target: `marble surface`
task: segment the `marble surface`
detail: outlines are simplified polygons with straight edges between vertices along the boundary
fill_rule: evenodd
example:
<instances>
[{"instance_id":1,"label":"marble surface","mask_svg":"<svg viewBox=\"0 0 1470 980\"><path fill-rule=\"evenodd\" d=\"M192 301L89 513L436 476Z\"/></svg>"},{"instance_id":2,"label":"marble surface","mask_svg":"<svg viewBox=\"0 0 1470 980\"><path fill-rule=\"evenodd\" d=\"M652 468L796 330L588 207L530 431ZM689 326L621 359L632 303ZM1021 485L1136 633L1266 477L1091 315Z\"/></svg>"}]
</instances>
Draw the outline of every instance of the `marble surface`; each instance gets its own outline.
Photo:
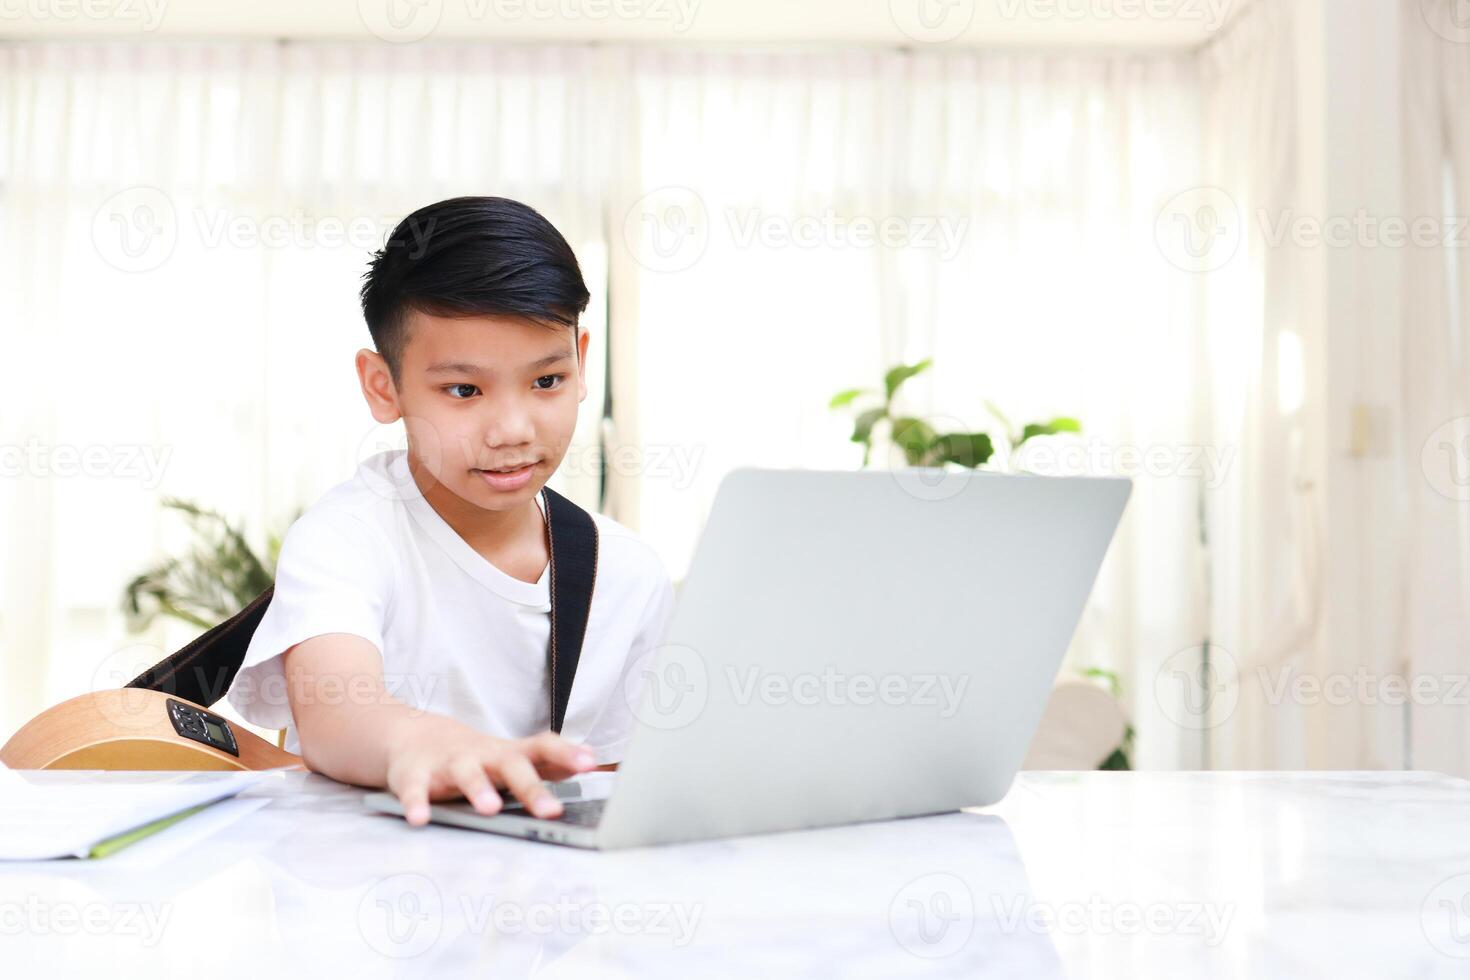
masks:
<instances>
[{"instance_id":1,"label":"marble surface","mask_svg":"<svg viewBox=\"0 0 1470 980\"><path fill-rule=\"evenodd\" d=\"M440 826L418 828L362 808L362 791L299 771L272 774L267 782L110 857L95 861L0 864L0 977L389 977L918 976L1128 977L1470 977L1470 782L1427 773L1024 773L997 807L937 817L606 854L567 849Z\"/></svg>"}]
</instances>

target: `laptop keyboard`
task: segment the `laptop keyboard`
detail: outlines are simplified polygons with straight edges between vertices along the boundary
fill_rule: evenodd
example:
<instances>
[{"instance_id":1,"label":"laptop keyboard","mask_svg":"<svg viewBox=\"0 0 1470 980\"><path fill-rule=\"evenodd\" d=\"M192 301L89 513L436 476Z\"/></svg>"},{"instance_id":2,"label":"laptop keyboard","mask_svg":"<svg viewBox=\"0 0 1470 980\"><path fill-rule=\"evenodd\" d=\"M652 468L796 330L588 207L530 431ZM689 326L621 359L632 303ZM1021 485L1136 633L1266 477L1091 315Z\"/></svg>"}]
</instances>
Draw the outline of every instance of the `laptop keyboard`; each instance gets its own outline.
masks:
<instances>
[{"instance_id":1,"label":"laptop keyboard","mask_svg":"<svg viewBox=\"0 0 1470 980\"><path fill-rule=\"evenodd\" d=\"M555 822L593 828L599 823L606 803L605 799L568 802L563 802L563 814L557 818L551 818ZM519 803L508 803L501 812L506 815L529 817L533 819L547 819L534 817Z\"/></svg>"}]
</instances>

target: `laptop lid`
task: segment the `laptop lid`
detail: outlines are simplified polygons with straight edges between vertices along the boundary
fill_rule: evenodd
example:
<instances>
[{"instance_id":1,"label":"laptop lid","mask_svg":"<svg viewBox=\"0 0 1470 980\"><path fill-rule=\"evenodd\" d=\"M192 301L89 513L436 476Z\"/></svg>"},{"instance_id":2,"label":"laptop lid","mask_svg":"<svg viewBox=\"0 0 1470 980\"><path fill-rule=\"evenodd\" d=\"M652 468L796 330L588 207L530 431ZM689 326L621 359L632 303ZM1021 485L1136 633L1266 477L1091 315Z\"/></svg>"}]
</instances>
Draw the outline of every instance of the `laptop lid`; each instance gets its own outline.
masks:
<instances>
[{"instance_id":1,"label":"laptop lid","mask_svg":"<svg viewBox=\"0 0 1470 980\"><path fill-rule=\"evenodd\" d=\"M1130 481L915 469L849 472L746 469L730 472L721 483L663 638L652 656L629 671L624 688L638 721L598 833L598 846L615 847L728 836L924 814L995 802L1005 794L1018 770L1130 492Z\"/></svg>"}]
</instances>

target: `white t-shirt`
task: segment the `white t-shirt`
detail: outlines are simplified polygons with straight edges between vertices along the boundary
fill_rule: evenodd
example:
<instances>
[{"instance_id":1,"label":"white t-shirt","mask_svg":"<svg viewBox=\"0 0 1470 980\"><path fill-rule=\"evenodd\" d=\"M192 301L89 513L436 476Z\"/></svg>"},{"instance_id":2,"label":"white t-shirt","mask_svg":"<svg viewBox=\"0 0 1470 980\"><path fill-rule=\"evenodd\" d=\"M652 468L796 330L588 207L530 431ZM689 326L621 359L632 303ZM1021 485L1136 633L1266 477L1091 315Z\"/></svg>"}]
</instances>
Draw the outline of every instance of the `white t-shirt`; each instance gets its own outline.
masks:
<instances>
[{"instance_id":1,"label":"white t-shirt","mask_svg":"<svg viewBox=\"0 0 1470 980\"><path fill-rule=\"evenodd\" d=\"M253 637L227 699L247 722L267 728L286 728L285 749L301 751L285 688L281 653L312 636L340 632L366 637L381 653L386 691L408 705L448 716L500 738L525 737L549 728L549 565L535 585L509 576L469 546L423 497L408 470L406 449L380 453L362 462L353 478L330 489L290 526L280 548L273 598ZM561 735L592 750L599 765L620 760L634 720L624 684L658 643L673 602L672 584L662 561L632 530L608 517L592 513L599 535L597 574L584 640ZM352 683L341 691L320 695L351 702Z\"/></svg>"}]
</instances>

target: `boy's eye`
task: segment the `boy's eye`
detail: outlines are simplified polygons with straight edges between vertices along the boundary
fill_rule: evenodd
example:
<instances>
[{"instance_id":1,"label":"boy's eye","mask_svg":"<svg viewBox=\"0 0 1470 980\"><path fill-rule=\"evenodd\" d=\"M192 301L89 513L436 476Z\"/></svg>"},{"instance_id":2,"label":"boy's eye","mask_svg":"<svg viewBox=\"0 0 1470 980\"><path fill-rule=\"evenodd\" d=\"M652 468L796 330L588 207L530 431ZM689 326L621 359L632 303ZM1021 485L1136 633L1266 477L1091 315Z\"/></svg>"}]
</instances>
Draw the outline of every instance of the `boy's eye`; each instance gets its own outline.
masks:
<instances>
[{"instance_id":1,"label":"boy's eye","mask_svg":"<svg viewBox=\"0 0 1470 980\"><path fill-rule=\"evenodd\" d=\"M459 383L453 385L447 386L444 390L449 393L456 400L463 400L471 396L467 393L462 398L454 393L461 389L468 389L472 392L479 390L475 386L465 383Z\"/></svg>"},{"instance_id":2,"label":"boy's eye","mask_svg":"<svg viewBox=\"0 0 1470 980\"><path fill-rule=\"evenodd\" d=\"M536 385L539 390L553 390L560 385L561 381L565 378L565 375L557 374L559 375L547 375L536 379ZM549 380L555 383L551 385L543 386L541 383Z\"/></svg>"}]
</instances>

